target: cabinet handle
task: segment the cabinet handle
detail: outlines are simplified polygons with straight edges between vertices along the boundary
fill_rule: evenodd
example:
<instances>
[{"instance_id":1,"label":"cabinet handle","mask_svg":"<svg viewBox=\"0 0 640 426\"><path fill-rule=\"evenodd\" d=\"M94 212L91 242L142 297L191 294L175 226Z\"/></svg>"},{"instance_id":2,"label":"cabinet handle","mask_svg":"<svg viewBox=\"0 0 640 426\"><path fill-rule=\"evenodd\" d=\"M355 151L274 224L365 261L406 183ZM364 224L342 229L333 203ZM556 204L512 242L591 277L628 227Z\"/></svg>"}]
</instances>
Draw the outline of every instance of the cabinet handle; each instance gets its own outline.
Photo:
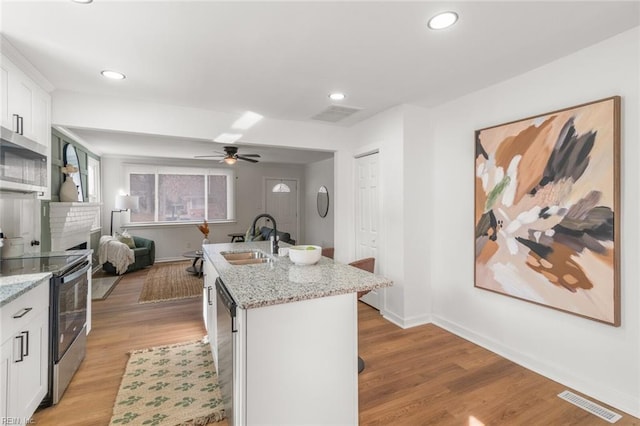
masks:
<instances>
[{"instance_id":1,"label":"cabinet handle","mask_svg":"<svg viewBox=\"0 0 640 426\"><path fill-rule=\"evenodd\" d=\"M15 338L20 340L20 359L18 359L15 361L14 362L16 363L24 361L24 353L23 349L24 345L24 335L21 334L21 335L16 336ZM14 353L15 355L15 350Z\"/></svg>"},{"instance_id":2,"label":"cabinet handle","mask_svg":"<svg viewBox=\"0 0 640 426\"><path fill-rule=\"evenodd\" d=\"M28 357L29 355L29 331L24 331L20 333L25 336L26 342L25 347L26 349L23 354L24 357Z\"/></svg>"},{"instance_id":3,"label":"cabinet handle","mask_svg":"<svg viewBox=\"0 0 640 426\"><path fill-rule=\"evenodd\" d=\"M207 287L207 296L208 304L211 305L212 305L211 295L212 287Z\"/></svg>"},{"instance_id":4,"label":"cabinet handle","mask_svg":"<svg viewBox=\"0 0 640 426\"><path fill-rule=\"evenodd\" d=\"M21 318L31 311L33 309L30 307L28 308L23 308L23 310L18 313L14 314L12 318L17 319Z\"/></svg>"},{"instance_id":5,"label":"cabinet handle","mask_svg":"<svg viewBox=\"0 0 640 426\"><path fill-rule=\"evenodd\" d=\"M22 135L23 135L23 117L21 116L18 117L19 123L19 134Z\"/></svg>"},{"instance_id":6,"label":"cabinet handle","mask_svg":"<svg viewBox=\"0 0 640 426\"><path fill-rule=\"evenodd\" d=\"M21 117L17 114L13 114L14 122L14 132L19 134L20 130L19 125L19 117Z\"/></svg>"}]
</instances>

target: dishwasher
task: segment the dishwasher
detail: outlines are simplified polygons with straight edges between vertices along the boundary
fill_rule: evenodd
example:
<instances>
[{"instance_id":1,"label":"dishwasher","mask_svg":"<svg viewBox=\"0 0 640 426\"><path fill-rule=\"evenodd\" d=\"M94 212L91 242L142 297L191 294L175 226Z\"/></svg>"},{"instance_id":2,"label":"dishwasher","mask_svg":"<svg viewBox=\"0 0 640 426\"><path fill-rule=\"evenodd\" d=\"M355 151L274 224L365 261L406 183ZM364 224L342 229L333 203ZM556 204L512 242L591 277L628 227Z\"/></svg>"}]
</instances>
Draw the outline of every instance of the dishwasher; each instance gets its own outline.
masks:
<instances>
[{"instance_id":1,"label":"dishwasher","mask_svg":"<svg viewBox=\"0 0 640 426\"><path fill-rule=\"evenodd\" d=\"M221 279L217 278L215 284L216 288L217 314L217 337L218 359L217 373L221 389L226 418L230 426L235 425L234 418L234 408L236 410L240 407L234 407L234 392L238 390L234 388L234 366L234 351L235 341L237 337L236 318L236 303Z\"/></svg>"}]
</instances>

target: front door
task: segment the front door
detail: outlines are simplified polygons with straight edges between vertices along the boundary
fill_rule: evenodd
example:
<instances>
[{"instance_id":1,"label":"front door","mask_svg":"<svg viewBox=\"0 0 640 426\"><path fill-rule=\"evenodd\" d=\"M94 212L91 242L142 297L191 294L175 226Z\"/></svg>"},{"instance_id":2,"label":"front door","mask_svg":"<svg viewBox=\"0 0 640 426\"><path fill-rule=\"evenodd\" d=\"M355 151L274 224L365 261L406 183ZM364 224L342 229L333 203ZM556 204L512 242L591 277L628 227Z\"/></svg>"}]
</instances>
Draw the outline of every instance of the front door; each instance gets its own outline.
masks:
<instances>
[{"instance_id":1,"label":"front door","mask_svg":"<svg viewBox=\"0 0 640 426\"><path fill-rule=\"evenodd\" d=\"M378 162L379 153L374 153L356 159L356 204L355 208L356 226L356 260L369 257L376 257L376 272L379 268L379 254L378 250L379 240L379 196L378 175L379 171ZM380 311L381 304L379 291L373 290L360 299Z\"/></svg>"},{"instance_id":2,"label":"front door","mask_svg":"<svg viewBox=\"0 0 640 426\"><path fill-rule=\"evenodd\" d=\"M288 232L294 240L298 241L298 184L297 180L291 179L285 179L267 178L265 186L265 212L273 216L276 221L278 231L284 232Z\"/></svg>"}]
</instances>

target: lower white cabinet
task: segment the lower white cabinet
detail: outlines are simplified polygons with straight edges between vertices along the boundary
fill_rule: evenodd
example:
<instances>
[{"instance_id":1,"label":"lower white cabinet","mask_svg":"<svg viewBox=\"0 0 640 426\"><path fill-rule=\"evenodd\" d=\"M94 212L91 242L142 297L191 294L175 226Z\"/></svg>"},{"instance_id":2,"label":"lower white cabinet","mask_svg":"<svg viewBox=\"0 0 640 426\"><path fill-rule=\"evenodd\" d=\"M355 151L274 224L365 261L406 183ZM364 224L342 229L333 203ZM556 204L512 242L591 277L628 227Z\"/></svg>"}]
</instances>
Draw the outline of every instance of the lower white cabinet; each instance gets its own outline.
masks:
<instances>
[{"instance_id":1,"label":"lower white cabinet","mask_svg":"<svg viewBox=\"0 0 640 426\"><path fill-rule=\"evenodd\" d=\"M31 417L47 393L48 385L48 341L49 337L48 318L49 296L49 280L46 279L39 285L8 304L0 308L1 323L0 378L0 419L18 419L23 422Z\"/></svg>"}]
</instances>

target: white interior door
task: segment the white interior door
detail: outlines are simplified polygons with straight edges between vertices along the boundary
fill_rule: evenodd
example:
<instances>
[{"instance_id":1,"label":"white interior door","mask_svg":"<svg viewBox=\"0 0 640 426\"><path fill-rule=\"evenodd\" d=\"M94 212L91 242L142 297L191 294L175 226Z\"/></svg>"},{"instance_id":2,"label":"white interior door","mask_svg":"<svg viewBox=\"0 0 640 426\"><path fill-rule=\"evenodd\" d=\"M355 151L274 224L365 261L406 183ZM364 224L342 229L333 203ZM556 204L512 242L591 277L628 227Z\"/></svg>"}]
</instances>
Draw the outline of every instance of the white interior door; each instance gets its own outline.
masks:
<instances>
[{"instance_id":1,"label":"white interior door","mask_svg":"<svg viewBox=\"0 0 640 426\"><path fill-rule=\"evenodd\" d=\"M378 253L379 239L379 153L374 153L356 159L356 204L355 208L356 228L356 260L369 257L376 257L376 270L379 269L379 257ZM379 310L381 305L380 292L375 290L363 296L361 300Z\"/></svg>"},{"instance_id":2,"label":"white interior door","mask_svg":"<svg viewBox=\"0 0 640 426\"><path fill-rule=\"evenodd\" d=\"M298 241L298 185L297 180L291 179L283 179L267 178L265 182L265 212L273 216L276 221L278 231L290 233L292 239ZM274 192L273 188L282 183L283 192Z\"/></svg>"}]
</instances>

